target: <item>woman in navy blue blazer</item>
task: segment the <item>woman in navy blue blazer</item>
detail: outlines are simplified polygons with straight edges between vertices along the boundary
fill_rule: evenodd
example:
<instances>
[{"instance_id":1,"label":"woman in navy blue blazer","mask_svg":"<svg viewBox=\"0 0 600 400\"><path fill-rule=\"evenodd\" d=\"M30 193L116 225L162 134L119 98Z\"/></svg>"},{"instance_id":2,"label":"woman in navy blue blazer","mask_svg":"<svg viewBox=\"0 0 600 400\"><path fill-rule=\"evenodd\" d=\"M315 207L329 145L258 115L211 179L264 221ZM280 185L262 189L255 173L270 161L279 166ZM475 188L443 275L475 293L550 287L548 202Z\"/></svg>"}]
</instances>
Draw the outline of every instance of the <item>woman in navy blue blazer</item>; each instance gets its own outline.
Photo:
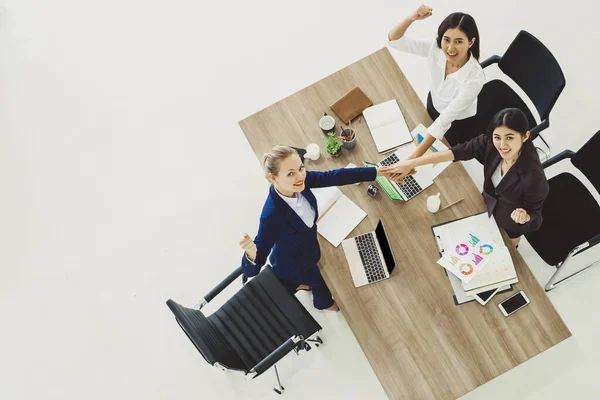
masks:
<instances>
[{"instance_id":1,"label":"woman in navy blue blazer","mask_svg":"<svg viewBox=\"0 0 600 400\"><path fill-rule=\"evenodd\" d=\"M258 233L253 241L246 233L239 245L246 251L242 259L242 267L245 275L249 277L257 275L269 256L272 269L288 290L294 292L298 290L312 290L315 309L338 311L338 307L324 281L317 266L320 256L316 223L318 217L317 202L310 188L347 185L365 181L373 181L379 173L379 168L361 168L341 169L322 172L306 171L298 153L292 148L285 146L277 146L263 157L263 165L267 179L272 183L262 211Z\"/></svg>"}]
</instances>

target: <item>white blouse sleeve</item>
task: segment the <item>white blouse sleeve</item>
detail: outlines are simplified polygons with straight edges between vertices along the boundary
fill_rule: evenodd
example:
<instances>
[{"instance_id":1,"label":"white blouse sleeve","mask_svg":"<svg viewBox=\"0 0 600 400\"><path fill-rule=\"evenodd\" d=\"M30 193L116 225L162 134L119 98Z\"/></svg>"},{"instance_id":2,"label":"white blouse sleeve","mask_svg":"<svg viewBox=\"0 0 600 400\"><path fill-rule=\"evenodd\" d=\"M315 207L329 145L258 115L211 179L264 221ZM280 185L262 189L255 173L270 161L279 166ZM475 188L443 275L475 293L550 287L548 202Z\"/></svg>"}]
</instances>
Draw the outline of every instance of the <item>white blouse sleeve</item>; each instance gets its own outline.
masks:
<instances>
[{"instance_id":1,"label":"white blouse sleeve","mask_svg":"<svg viewBox=\"0 0 600 400\"><path fill-rule=\"evenodd\" d=\"M404 36L399 39L391 41L389 41L389 45L394 48L403 52L409 53L420 56L427 57L430 53L430 52L436 48L436 42L431 40L427 40L415 39L405 36Z\"/></svg>"},{"instance_id":2,"label":"white blouse sleeve","mask_svg":"<svg viewBox=\"0 0 600 400\"><path fill-rule=\"evenodd\" d=\"M450 101L448 105L440 114L428 129L428 133L437 139L441 140L450 127L453 121L457 119L466 110L472 105L482 88L485 82L485 77L476 77L464 81L455 97ZM473 134L479 134L483 132L477 132Z\"/></svg>"}]
</instances>

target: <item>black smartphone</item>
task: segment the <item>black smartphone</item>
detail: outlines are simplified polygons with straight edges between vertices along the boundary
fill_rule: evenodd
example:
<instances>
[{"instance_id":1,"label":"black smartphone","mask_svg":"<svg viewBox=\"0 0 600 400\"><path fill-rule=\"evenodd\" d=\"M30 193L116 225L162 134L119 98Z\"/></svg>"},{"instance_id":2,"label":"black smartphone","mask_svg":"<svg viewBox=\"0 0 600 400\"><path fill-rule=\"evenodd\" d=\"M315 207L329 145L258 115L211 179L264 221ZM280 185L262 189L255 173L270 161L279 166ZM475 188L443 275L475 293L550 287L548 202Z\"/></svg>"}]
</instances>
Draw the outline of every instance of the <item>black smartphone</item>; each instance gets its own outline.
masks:
<instances>
[{"instance_id":1,"label":"black smartphone","mask_svg":"<svg viewBox=\"0 0 600 400\"><path fill-rule=\"evenodd\" d=\"M523 291L519 291L519 292L505 300L498 305L504 316L508 316L530 303L528 298Z\"/></svg>"}]
</instances>

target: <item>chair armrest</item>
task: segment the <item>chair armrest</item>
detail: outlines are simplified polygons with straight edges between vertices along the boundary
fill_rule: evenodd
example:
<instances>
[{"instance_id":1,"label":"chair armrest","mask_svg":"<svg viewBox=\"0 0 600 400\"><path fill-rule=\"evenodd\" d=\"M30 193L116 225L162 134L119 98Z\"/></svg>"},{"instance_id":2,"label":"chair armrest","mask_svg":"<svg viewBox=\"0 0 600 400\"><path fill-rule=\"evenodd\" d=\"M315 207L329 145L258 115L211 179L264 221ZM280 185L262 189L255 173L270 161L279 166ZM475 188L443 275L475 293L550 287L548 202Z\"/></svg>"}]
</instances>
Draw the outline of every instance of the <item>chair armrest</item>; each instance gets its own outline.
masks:
<instances>
[{"instance_id":1,"label":"chair armrest","mask_svg":"<svg viewBox=\"0 0 600 400\"><path fill-rule=\"evenodd\" d=\"M600 243L600 234L598 234L590 239L586 242L574 248L575 249L571 252L574 253L570 256L574 256L579 254L589 249L599 243Z\"/></svg>"},{"instance_id":2,"label":"chair armrest","mask_svg":"<svg viewBox=\"0 0 600 400\"><path fill-rule=\"evenodd\" d=\"M530 140L533 140L537 138L541 132L549 127L549 119L547 118L534 127L530 129L530 132L531 136Z\"/></svg>"},{"instance_id":3,"label":"chair armrest","mask_svg":"<svg viewBox=\"0 0 600 400\"><path fill-rule=\"evenodd\" d=\"M304 338L300 335L295 335L289 339L281 345L251 369L249 373L252 379L261 374L272 366L280 360L291 351L298 346L298 343L304 342Z\"/></svg>"},{"instance_id":4,"label":"chair armrest","mask_svg":"<svg viewBox=\"0 0 600 400\"><path fill-rule=\"evenodd\" d=\"M544 169L553 165L564 159L571 158L571 157L576 154L572 151L570 150L565 150L560 153L554 156L542 164L542 166Z\"/></svg>"},{"instance_id":5,"label":"chair armrest","mask_svg":"<svg viewBox=\"0 0 600 400\"><path fill-rule=\"evenodd\" d=\"M482 68L486 68L488 66L492 64L497 63L501 60L501 57L497 55L493 55L482 62L480 64Z\"/></svg>"},{"instance_id":6,"label":"chair armrest","mask_svg":"<svg viewBox=\"0 0 600 400\"><path fill-rule=\"evenodd\" d=\"M229 275L221 282L211 290L208 294L204 296L203 300L200 306L201 307L212 300L215 297L230 284L239 277L243 273L241 265Z\"/></svg>"}]
</instances>

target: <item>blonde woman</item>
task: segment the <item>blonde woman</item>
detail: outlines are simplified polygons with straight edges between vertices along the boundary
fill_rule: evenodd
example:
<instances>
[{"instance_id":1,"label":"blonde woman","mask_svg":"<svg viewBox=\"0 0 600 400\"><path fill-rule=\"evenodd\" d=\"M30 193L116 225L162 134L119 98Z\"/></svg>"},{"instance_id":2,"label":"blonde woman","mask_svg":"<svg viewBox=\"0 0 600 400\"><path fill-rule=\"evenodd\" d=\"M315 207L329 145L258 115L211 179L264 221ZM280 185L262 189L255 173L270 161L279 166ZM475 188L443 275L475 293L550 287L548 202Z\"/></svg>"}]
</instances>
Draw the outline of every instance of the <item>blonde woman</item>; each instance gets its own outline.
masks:
<instances>
[{"instance_id":1,"label":"blonde woman","mask_svg":"<svg viewBox=\"0 0 600 400\"><path fill-rule=\"evenodd\" d=\"M286 146L277 146L264 156L263 163L266 176L272 185L262 211L258 233L253 241L246 233L240 242L240 246L246 252L242 258L242 266L245 275L251 277L258 273L269 257L273 271L291 293L300 290L312 290L314 307L321 310L339 311L339 309L324 281L317 266L320 256L320 250L317 238L316 222L318 218L317 203L311 189L320 187L339 186L374 180L380 173L378 168L361 168L341 169L322 172L306 171L302 161L295 150Z\"/></svg>"}]
</instances>

